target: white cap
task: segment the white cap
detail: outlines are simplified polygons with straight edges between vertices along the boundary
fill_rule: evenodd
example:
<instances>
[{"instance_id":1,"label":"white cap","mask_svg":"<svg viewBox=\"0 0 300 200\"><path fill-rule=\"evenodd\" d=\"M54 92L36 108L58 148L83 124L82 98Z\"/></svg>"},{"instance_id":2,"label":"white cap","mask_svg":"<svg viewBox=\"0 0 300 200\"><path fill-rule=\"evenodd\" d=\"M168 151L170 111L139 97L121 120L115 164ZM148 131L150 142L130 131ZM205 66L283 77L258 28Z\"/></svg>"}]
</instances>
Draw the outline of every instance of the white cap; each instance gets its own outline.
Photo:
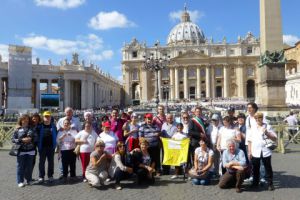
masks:
<instances>
[{"instance_id":1,"label":"white cap","mask_svg":"<svg viewBox=\"0 0 300 200\"><path fill-rule=\"evenodd\" d=\"M133 110L130 106L127 110L127 112L133 112Z\"/></svg>"},{"instance_id":2,"label":"white cap","mask_svg":"<svg viewBox=\"0 0 300 200\"><path fill-rule=\"evenodd\" d=\"M214 120L219 120L219 118L218 114L213 114L211 119Z\"/></svg>"}]
</instances>

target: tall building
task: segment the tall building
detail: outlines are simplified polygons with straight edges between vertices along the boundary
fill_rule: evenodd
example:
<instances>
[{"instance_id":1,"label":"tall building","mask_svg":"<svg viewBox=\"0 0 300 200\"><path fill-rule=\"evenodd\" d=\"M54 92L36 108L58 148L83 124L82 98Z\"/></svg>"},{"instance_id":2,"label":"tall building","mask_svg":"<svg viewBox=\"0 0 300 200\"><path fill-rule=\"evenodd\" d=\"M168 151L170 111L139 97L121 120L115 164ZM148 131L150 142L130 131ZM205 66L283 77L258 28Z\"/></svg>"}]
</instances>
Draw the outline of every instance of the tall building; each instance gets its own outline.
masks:
<instances>
[{"instance_id":1,"label":"tall building","mask_svg":"<svg viewBox=\"0 0 300 200\"><path fill-rule=\"evenodd\" d=\"M155 73L144 69L144 65L145 57L153 56L155 58L170 57L170 62L167 67L158 72L158 81L159 99L162 101L168 99L169 101L178 102L189 100L197 100L207 98L227 98L254 99L256 96L257 86L256 82L257 76L256 72L260 57L260 42L250 31L243 37L237 36L237 43L228 43L225 37L222 42L215 42L211 39L205 37L204 33L199 26L191 21L189 14L185 7L182 13L181 22L172 29L167 37L166 45L163 45L158 42L153 46L148 47L145 43L141 43L135 38L129 43L125 43L122 50L122 65L123 81L126 99L126 104L130 104L135 101L142 102L148 102L154 100L156 87L155 78ZM163 88L169 88L164 91Z\"/></svg>"},{"instance_id":2,"label":"tall building","mask_svg":"<svg viewBox=\"0 0 300 200\"><path fill-rule=\"evenodd\" d=\"M286 77L287 81L285 86L286 98L286 103L290 105L300 105L300 42L299 40L294 46L287 49L285 49L285 57L287 61L285 68L286 72Z\"/></svg>"}]
</instances>

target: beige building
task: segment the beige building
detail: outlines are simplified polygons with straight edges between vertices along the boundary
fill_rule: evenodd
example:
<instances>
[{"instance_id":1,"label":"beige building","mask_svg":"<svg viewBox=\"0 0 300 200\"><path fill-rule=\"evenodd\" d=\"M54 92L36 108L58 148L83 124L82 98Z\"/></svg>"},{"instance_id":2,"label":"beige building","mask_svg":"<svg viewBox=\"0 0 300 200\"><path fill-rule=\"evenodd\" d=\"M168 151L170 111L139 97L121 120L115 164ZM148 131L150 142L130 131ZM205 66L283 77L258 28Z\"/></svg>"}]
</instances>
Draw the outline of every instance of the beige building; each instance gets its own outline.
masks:
<instances>
[{"instance_id":1,"label":"beige building","mask_svg":"<svg viewBox=\"0 0 300 200\"><path fill-rule=\"evenodd\" d=\"M299 40L294 46L287 49L285 49L285 58L287 59L286 68L286 77L287 81L285 86L286 96L286 103L292 105L300 105L300 42Z\"/></svg>"},{"instance_id":2,"label":"beige building","mask_svg":"<svg viewBox=\"0 0 300 200\"><path fill-rule=\"evenodd\" d=\"M170 62L167 67L159 71L158 78L159 82L158 85L160 101L168 100L172 102L178 102L186 100L192 101L207 98L227 98L254 99L256 95L257 87L256 81L257 77L257 67L259 63L260 53L260 46L259 39L255 38L253 34L249 32L243 37L237 36L237 43L228 43L225 38L220 42L215 42L211 39L206 38L203 32L195 23L191 22L189 14L186 9L182 13L181 22L174 27L170 32L167 38L167 45L158 44L149 48L145 43L140 43L137 39L133 39L130 43L125 43L122 50L122 63L123 81L126 99L126 104L130 104L134 101L147 102L155 100L155 73L144 70L144 65L145 57L153 56L155 58L170 57ZM168 90L163 90L163 88L168 88Z\"/></svg>"},{"instance_id":3,"label":"beige building","mask_svg":"<svg viewBox=\"0 0 300 200\"><path fill-rule=\"evenodd\" d=\"M2 94L0 101L1 108L7 108L13 110L38 108L42 107L40 99L42 93L52 94L55 93L60 93L60 109L70 106L76 109L83 109L107 106L120 105L121 99L122 85L116 80L106 73L102 72L100 68L92 64L86 65L83 61L79 62L78 58L78 54L74 53L72 61L69 63L66 59L57 66L52 64L50 58L47 64L40 64L39 58L36 58L35 64L32 64L32 56L30 47L9 45L9 62L2 62L0 54L0 94Z\"/></svg>"}]
</instances>

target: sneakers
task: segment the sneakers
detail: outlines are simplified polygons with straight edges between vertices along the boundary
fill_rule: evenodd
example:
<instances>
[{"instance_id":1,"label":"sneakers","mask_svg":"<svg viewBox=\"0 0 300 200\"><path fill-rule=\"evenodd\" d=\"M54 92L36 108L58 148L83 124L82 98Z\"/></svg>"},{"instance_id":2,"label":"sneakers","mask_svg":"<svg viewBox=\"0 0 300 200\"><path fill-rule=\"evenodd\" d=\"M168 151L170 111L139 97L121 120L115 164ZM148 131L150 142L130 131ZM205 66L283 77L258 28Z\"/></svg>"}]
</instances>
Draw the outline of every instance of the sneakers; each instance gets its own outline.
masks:
<instances>
[{"instance_id":1,"label":"sneakers","mask_svg":"<svg viewBox=\"0 0 300 200\"><path fill-rule=\"evenodd\" d=\"M84 183L87 182L87 179L84 178L83 181Z\"/></svg>"},{"instance_id":2,"label":"sneakers","mask_svg":"<svg viewBox=\"0 0 300 200\"><path fill-rule=\"evenodd\" d=\"M173 175L172 177L171 175L171 179L175 179L179 177L177 175Z\"/></svg>"},{"instance_id":3,"label":"sneakers","mask_svg":"<svg viewBox=\"0 0 300 200\"><path fill-rule=\"evenodd\" d=\"M122 190L122 189L121 185L117 184L115 186L116 190Z\"/></svg>"},{"instance_id":4,"label":"sneakers","mask_svg":"<svg viewBox=\"0 0 300 200\"><path fill-rule=\"evenodd\" d=\"M250 178L244 180L244 182L248 183L252 183L253 179L252 175Z\"/></svg>"},{"instance_id":5,"label":"sneakers","mask_svg":"<svg viewBox=\"0 0 300 200\"><path fill-rule=\"evenodd\" d=\"M24 187L25 186L24 183L19 183L18 186L20 188Z\"/></svg>"},{"instance_id":6,"label":"sneakers","mask_svg":"<svg viewBox=\"0 0 300 200\"><path fill-rule=\"evenodd\" d=\"M38 178L38 183L43 183L44 182L44 178Z\"/></svg>"}]
</instances>

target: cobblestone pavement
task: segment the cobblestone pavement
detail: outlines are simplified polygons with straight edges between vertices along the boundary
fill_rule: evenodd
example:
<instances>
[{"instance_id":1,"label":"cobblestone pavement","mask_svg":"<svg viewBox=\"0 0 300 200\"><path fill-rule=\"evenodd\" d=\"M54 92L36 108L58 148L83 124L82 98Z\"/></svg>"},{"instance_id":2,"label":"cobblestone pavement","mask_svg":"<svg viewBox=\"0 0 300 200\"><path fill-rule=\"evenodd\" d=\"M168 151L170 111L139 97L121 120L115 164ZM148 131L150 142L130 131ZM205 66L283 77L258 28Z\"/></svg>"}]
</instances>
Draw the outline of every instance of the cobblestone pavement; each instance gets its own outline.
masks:
<instances>
[{"instance_id":1,"label":"cobblestone pavement","mask_svg":"<svg viewBox=\"0 0 300 200\"><path fill-rule=\"evenodd\" d=\"M295 200L300 198L300 153L298 145L298 151L292 151L285 154L274 153L272 157L272 162L274 173L274 179L275 191L267 191L266 188L262 188L257 191L250 190L246 185L244 188L244 192L237 194L234 189L222 190L217 187L216 183L209 186L193 186L190 181L184 181L181 179L171 180L169 176L163 176L157 179L155 184L151 186L138 186L133 182L135 180L123 182L123 190L119 191L115 190L112 183L99 189L94 188L90 188L87 184L80 181L76 183L63 185L56 179L53 184L46 183L42 185L35 183L33 185L22 188L18 188L16 182L16 158L9 156L7 151L0 151L0 200L43 200L84 199L135 199L150 199L154 200L159 199L174 199L203 199L207 200L226 199L254 199L267 200L271 199L282 200ZM81 174L80 160L77 161L77 175ZM37 164L32 177L37 178ZM57 163L55 168L56 173L54 177L58 177Z\"/></svg>"}]
</instances>

